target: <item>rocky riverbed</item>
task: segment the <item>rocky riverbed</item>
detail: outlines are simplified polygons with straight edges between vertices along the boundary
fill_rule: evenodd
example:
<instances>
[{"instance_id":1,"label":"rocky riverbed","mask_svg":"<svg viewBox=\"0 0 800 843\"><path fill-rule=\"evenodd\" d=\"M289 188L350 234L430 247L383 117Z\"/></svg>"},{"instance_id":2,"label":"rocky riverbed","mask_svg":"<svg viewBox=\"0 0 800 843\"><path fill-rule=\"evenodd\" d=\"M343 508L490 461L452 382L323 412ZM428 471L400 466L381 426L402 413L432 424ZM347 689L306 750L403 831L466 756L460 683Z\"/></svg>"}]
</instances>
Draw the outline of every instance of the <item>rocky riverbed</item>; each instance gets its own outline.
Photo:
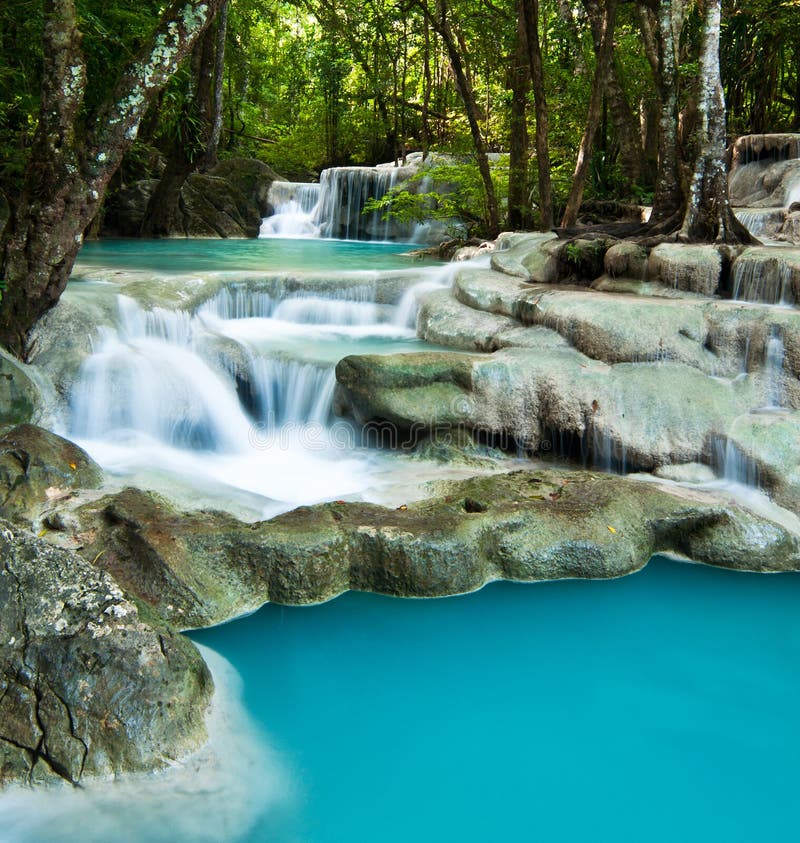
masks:
<instances>
[{"instance_id":1,"label":"rocky riverbed","mask_svg":"<svg viewBox=\"0 0 800 843\"><path fill-rule=\"evenodd\" d=\"M185 510L149 490L113 487L85 451L40 427L73 382L77 364L92 352L84 332L72 330L76 304L67 299L46 318L51 331L66 331L66 350L41 327L30 367L2 359L3 435L0 439L0 549L0 783L70 782L158 767L201 746L211 683L201 658L178 631L218 623L271 601L290 605L326 601L350 589L421 598L470 592L497 578L518 581L622 576L641 569L656 552L711 565L764 572L800 570L799 515L800 322L792 305L800 284L798 251L660 245L648 253L636 244L595 239L569 244L547 235L508 235L495 244L490 266L462 265L450 287L420 292L418 334L441 349L415 354L349 355L337 365L336 411L431 456L477 466L475 440L548 462L509 471L496 461L472 479L429 482L420 498L394 507L342 500L301 508L249 524L221 511ZM768 512L747 507L708 481L736 464L780 507ZM163 293L177 313L192 314L221 289L221 279L195 281L188 294ZM410 285L405 277L391 276L376 306L395 305ZM731 298L746 280L770 275L778 280L749 287L748 301ZM38 364L52 376L48 395ZM780 286L783 307L768 299ZM125 293L135 293L136 278L128 279Z\"/></svg>"}]
</instances>

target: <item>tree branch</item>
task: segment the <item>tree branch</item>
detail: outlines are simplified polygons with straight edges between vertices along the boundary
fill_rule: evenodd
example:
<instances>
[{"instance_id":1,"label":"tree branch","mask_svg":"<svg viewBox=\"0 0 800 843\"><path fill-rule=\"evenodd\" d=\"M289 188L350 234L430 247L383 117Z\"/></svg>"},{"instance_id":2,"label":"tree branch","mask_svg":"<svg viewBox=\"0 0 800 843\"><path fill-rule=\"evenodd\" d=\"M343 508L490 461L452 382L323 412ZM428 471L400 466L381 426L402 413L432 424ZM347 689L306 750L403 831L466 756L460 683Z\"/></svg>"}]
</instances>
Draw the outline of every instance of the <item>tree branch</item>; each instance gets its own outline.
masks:
<instances>
[{"instance_id":1,"label":"tree branch","mask_svg":"<svg viewBox=\"0 0 800 843\"><path fill-rule=\"evenodd\" d=\"M88 136L86 168L90 183L96 182L95 188L105 185L118 166L124 154L136 138L140 123L151 101L175 72L181 62L213 19L222 0L176 0L167 9L148 43L136 59L124 69L111 97L100 107L91 125Z\"/></svg>"}]
</instances>

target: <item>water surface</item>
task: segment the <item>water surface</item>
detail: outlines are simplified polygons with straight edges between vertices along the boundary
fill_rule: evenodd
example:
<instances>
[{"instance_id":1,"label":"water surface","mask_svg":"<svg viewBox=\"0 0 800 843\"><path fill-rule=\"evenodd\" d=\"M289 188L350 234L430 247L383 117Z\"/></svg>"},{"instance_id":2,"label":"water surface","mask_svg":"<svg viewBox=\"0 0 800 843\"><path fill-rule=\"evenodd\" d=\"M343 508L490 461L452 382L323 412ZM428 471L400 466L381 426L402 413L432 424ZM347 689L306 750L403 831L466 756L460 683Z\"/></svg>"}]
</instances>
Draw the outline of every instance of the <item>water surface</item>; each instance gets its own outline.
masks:
<instances>
[{"instance_id":1,"label":"water surface","mask_svg":"<svg viewBox=\"0 0 800 843\"><path fill-rule=\"evenodd\" d=\"M403 600L351 593L323 606L302 608L265 607L254 616L193 636L230 659L244 678L244 705L263 726L293 780L294 798L267 812L243 840L249 843L317 843L383 841L738 841L794 839L796 831L796 782L800 767L800 670L800 576L743 574L659 560L637 575L610 582L569 581L529 586L495 584L474 595L435 601Z\"/></svg>"},{"instance_id":2,"label":"water surface","mask_svg":"<svg viewBox=\"0 0 800 843\"><path fill-rule=\"evenodd\" d=\"M76 265L76 275L81 269L98 267L175 273L213 271L276 271L280 270L318 272L333 269L337 271L364 270L388 270L410 268L435 263L410 257L408 251L419 247L407 244L312 239L187 239L142 240L107 239L86 242L80 251Z\"/></svg>"}]
</instances>

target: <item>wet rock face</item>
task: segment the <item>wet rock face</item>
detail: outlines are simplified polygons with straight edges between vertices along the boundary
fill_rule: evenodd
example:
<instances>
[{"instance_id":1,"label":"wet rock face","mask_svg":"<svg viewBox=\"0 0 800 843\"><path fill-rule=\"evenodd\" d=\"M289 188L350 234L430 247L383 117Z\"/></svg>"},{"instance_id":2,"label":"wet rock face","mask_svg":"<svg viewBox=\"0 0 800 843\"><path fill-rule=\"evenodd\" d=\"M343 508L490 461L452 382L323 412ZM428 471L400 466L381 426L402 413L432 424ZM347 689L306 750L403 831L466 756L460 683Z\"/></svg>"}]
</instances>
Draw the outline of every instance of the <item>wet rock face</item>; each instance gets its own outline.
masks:
<instances>
[{"instance_id":1,"label":"wet rock face","mask_svg":"<svg viewBox=\"0 0 800 843\"><path fill-rule=\"evenodd\" d=\"M152 626L110 577L73 553L50 545L0 521L0 787L13 782L36 783L58 780L76 784L87 777L158 768L195 750L205 741L204 715L212 690L210 675L192 644L159 623Z\"/></svg>"},{"instance_id":2,"label":"wet rock face","mask_svg":"<svg viewBox=\"0 0 800 843\"><path fill-rule=\"evenodd\" d=\"M97 488L102 483L103 473L99 466L77 445L55 434L30 424L23 424L12 429L0 438L0 514L7 518L25 521L36 517L49 502L69 497L77 489Z\"/></svg>"},{"instance_id":3,"label":"wet rock face","mask_svg":"<svg viewBox=\"0 0 800 843\"><path fill-rule=\"evenodd\" d=\"M84 558L111 573L136 599L174 626L193 627L219 622L269 601L287 604L321 603L351 588L400 596L438 597L471 591L494 579L533 581L569 577L600 578L621 576L640 569L655 552L673 552L704 563L748 570L800 570L798 540L780 526L710 495L588 471L521 471L432 484L430 498L393 509L370 504L338 502L297 509L266 522L246 524L220 512L181 513L157 495L130 489L76 509L74 515L80 526L72 537Z\"/></svg>"},{"instance_id":4,"label":"wet rock face","mask_svg":"<svg viewBox=\"0 0 800 843\"><path fill-rule=\"evenodd\" d=\"M278 176L265 163L251 159L233 158L222 162L207 173L190 175L181 189L181 218L175 220L171 236L230 237L257 237L262 217L271 211L268 199L269 187ZM149 200L158 182L152 179L141 181L119 192L108 204L102 230L103 236L139 237Z\"/></svg>"},{"instance_id":5,"label":"wet rock face","mask_svg":"<svg viewBox=\"0 0 800 843\"><path fill-rule=\"evenodd\" d=\"M4 350L0 348L0 426L18 424L31 421L37 414L41 407L41 396L37 387L26 370L25 366Z\"/></svg>"}]
</instances>

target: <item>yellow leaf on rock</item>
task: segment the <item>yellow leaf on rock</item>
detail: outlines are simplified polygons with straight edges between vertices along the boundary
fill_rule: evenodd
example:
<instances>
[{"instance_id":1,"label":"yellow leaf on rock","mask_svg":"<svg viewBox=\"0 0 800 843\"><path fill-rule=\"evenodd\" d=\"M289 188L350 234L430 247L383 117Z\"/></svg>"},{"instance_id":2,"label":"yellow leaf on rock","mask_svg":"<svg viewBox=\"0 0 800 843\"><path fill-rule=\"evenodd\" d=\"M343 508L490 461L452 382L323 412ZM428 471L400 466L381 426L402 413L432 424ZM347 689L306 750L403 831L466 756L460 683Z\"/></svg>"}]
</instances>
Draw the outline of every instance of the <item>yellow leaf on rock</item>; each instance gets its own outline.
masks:
<instances>
[{"instance_id":1,"label":"yellow leaf on rock","mask_svg":"<svg viewBox=\"0 0 800 843\"><path fill-rule=\"evenodd\" d=\"M615 534L617 531L613 526L607 525L607 529L613 534Z\"/></svg>"}]
</instances>

